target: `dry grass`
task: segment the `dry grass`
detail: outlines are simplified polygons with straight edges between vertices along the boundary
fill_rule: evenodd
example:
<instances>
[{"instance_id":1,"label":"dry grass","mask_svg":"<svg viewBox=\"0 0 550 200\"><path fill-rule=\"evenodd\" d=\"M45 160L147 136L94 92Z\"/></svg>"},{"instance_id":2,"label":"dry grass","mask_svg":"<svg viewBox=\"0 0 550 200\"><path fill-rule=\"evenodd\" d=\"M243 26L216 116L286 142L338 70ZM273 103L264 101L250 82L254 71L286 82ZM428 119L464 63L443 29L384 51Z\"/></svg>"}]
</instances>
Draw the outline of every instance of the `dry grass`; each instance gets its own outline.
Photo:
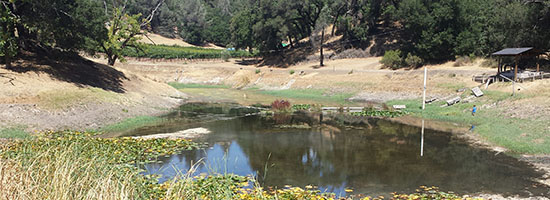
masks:
<instances>
[{"instance_id":1,"label":"dry grass","mask_svg":"<svg viewBox=\"0 0 550 200\"><path fill-rule=\"evenodd\" d=\"M0 163L0 199L8 199L12 200L27 199L57 199L61 200L72 199L134 199L136 192L131 179L124 178L136 176L136 172L127 171L127 174L120 174L120 171L108 167L100 160L86 160L73 155L69 152L61 153L54 157L50 153L46 152L29 161L28 165L23 165L14 161L4 160Z\"/></svg>"}]
</instances>

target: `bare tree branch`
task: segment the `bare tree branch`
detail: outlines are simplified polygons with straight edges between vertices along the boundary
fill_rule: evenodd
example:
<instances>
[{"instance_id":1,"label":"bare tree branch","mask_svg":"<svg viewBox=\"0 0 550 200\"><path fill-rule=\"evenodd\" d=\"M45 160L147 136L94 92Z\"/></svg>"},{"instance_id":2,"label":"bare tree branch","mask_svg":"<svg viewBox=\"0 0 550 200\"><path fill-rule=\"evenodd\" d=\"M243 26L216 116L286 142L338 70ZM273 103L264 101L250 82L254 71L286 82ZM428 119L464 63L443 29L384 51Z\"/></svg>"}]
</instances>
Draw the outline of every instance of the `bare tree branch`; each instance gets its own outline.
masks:
<instances>
[{"instance_id":1,"label":"bare tree branch","mask_svg":"<svg viewBox=\"0 0 550 200\"><path fill-rule=\"evenodd\" d=\"M146 34L142 34L148 39L150 40L148 41L150 41L155 45L157 44Z\"/></svg>"},{"instance_id":2,"label":"bare tree branch","mask_svg":"<svg viewBox=\"0 0 550 200\"><path fill-rule=\"evenodd\" d=\"M152 11L150 14L140 26L142 27L148 24L153 20L155 13L158 9L164 2L164 0L161 0Z\"/></svg>"},{"instance_id":3,"label":"bare tree branch","mask_svg":"<svg viewBox=\"0 0 550 200\"><path fill-rule=\"evenodd\" d=\"M125 13L125 9L127 5L127 0L125 0L123 6L121 10L121 13Z\"/></svg>"},{"instance_id":4,"label":"bare tree branch","mask_svg":"<svg viewBox=\"0 0 550 200\"><path fill-rule=\"evenodd\" d=\"M0 74L0 77L8 79L9 80L4 83L4 84L9 83L13 86L14 86L16 85L12 82L17 79L14 79L16 78L6 76L2 74Z\"/></svg>"},{"instance_id":5,"label":"bare tree branch","mask_svg":"<svg viewBox=\"0 0 550 200\"><path fill-rule=\"evenodd\" d=\"M105 10L105 15L108 16L108 9L106 0L103 1L103 2Z\"/></svg>"}]
</instances>

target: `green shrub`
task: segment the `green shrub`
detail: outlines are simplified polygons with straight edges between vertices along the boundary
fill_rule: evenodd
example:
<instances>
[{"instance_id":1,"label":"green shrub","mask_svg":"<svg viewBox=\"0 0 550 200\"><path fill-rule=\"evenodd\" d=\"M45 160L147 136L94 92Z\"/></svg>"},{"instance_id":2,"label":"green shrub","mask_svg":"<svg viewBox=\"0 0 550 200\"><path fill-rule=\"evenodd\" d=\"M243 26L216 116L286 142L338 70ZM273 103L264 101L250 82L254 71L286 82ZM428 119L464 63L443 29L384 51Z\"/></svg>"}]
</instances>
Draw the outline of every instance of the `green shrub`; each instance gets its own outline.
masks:
<instances>
[{"instance_id":1,"label":"green shrub","mask_svg":"<svg viewBox=\"0 0 550 200\"><path fill-rule=\"evenodd\" d=\"M392 69L397 69L403 67L403 61L401 57L401 51L399 50L389 50L387 51L386 51L381 61L380 62L386 67L388 67Z\"/></svg>"},{"instance_id":2,"label":"green shrub","mask_svg":"<svg viewBox=\"0 0 550 200\"><path fill-rule=\"evenodd\" d=\"M231 57L231 55L229 51L228 50L224 50L220 52L221 56L221 60L222 59L226 62L228 62L230 57Z\"/></svg>"},{"instance_id":3,"label":"green shrub","mask_svg":"<svg viewBox=\"0 0 550 200\"><path fill-rule=\"evenodd\" d=\"M295 73L295 71L294 70L290 70L289 72L291 75Z\"/></svg>"},{"instance_id":4,"label":"green shrub","mask_svg":"<svg viewBox=\"0 0 550 200\"><path fill-rule=\"evenodd\" d=\"M262 71L260 69L256 69L255 72L257 74L258 74Z\"/></svg>"},{"instance_id":5,"label":"green shrub","mask_svg":"<svg viewBox=\"0 0 550 200\"><path fill-rule=\"evenodd\" d=\"M408 53L406 58L405 59L405 63L410 67L415 67L415 68L419 67L423 65L423 61L422 58L419 57L410 53Z\"/></svg>"}]
</instances>

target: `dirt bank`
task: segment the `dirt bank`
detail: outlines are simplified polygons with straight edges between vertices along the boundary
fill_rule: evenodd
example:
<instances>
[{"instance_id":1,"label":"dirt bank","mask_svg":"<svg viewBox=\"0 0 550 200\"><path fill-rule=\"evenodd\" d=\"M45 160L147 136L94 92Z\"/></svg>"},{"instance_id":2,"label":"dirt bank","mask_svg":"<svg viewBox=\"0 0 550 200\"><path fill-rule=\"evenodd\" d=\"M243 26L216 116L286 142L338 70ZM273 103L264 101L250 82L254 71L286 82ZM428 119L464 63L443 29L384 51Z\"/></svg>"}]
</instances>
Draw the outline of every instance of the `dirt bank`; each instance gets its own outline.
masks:
<instances>
[{"instance_id":1,"label":"dirt bank","mask_svg":"<svg viewBox=\"0 0 550 200\"><path fill-rule=\"evenodd\" d=\"M56 130L66 129L77 130L83 130L96 129L106 125L118 122L126 118L143 115L157 115L180 104L185 95L164 83L155 81L126 70L84 60L43 64L36 62L19 60L11 70L0 65L0 128L23 127L28 131L51 129Z\"/></svg>"}]
</instances>

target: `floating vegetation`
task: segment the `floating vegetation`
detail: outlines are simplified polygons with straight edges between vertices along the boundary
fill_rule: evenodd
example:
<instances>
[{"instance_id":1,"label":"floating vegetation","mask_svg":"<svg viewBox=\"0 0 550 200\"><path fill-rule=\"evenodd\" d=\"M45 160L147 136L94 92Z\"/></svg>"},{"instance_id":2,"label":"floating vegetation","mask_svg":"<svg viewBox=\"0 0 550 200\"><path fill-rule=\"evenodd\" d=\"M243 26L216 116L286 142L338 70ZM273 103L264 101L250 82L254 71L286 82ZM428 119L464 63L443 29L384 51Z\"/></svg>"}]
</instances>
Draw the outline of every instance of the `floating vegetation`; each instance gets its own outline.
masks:
<instances>
[{"instance_id":1,"label":"floating vegetation","mask_svg":"<svg viewBox=\"0 0 550 200\"><path fill-rule=\"evenodd\" d=\"M432 186L433 187L420 186L420 188L415 190L417 191L416 192L411 194L401 194L393 193L393 195L391 199L398 200L429 200L444 199L453 200L457 199L474 200L479 200L483 198L468 198L470 197L463 198L452 192L446 192L440 191L438 187Z\"/></svg>"},{"instance_id":2,"label":"floating vegetation","mask_svg":"<svg viewBox=\"0 0 550 200\"><path fill-rule=\"evenodd\" d=\"M312 106L309 104L294 104L293 106L292 104L292 109L297 111L300 110L309 110Z\"/></svg>"},{"instance_id":3,"label":"floating vegetation","mask_svg":"<svg viewBox=\"0 0 550 200\"><path fill-rule=\"evenodd\" d=\"M201 145L185 139L165 139L161 138L155 139L137 139L128 137L118 138L104 138L94 137L97 133L89 132L67 131L55 132L49 131L40 134L36 139L22 140L16 141L11 145L7 151L1 151L0 156L7 158L14 157L29 152L35 152L50 149L60 149L69 144L80 146L82 149L81 157L91 158L95 158L99 157L111 163L122 164L122 163L133 164L143 164L149 162L155 162L157 157L170 155L178 153L184 150L198 149Z\"/></svg>"},{"instance_id":4,"label":"floating vegetation","mask_svg":"<svg viewBox=\"0 0 550 200\"><path fill-rule=\"evenodd\" d=\"M375 117L390 117L390 118L402 116L408 114L408 112L404 111L399 111L385 110L365 109L363 111L359 112L354 112L350 113L351 115L356 116Z\"/></svg>"}]
</instances>

